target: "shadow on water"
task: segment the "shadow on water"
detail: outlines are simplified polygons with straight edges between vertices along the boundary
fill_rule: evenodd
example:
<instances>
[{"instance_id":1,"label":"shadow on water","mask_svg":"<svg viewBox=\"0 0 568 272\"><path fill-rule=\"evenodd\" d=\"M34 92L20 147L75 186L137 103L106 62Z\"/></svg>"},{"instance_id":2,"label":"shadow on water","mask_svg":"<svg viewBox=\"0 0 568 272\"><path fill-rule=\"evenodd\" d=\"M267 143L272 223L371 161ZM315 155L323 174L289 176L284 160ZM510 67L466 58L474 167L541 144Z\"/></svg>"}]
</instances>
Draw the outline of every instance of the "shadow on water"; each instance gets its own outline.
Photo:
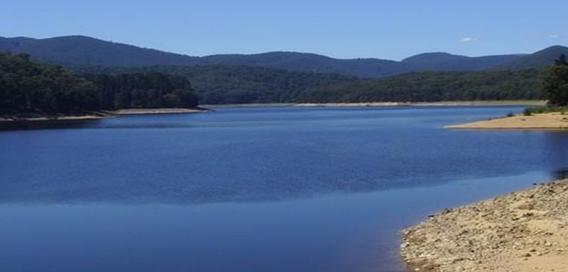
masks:
<instances>
[{"instance_id":1,"label":"shadow on water","mask_svg":"<svg viewBox=\"0 0 568 272\"><path fill-rule=\"evenodd\" d=\"M30 130L62 129L72 129L93 128L98 126L101 121L99 120L43 120L41 121L6 121L0 122L0 131Z\"/></svg>"},{"instance_id":2,"label":"shadow on water","mask_svg":"<svg viewBox=\"0 0 568 272\"><path fill-rule=\"evenodd\" d=\"M552 161L560 162L564 164L564 166L552 172L551 176L555 179L568 179L568 131L554 131L543 134L545 135L544 145L547 152L547 157Z\"/></svg>"},{"instance_id":3,"label":"shadow on water","mask_svg":"<svg viewBox=\"0 0 568 272\"><path fill-rule=\"evenodd\" d=\"M171 122L167 123L161 122L147 122L135 123L137 122L124 123L120 122L116 123L110 123L103 120L44 120L40 121L22 121L0 122L0 131L38 130L51 130L74 129L157 129L180 128L190 128L195 127L189 123L177 122Z\"/></svg>"},{"instance_id":4,"label":"shadow on water","mask_svg":"<svg viewBox=\"0 0 568 272\"><path fill-rule=\"evenodd\" d=\"M564 168L566 169L563 169L556 171L553 172L552 175L554 178L555 179L559 179L557 180L564 179L568 179L568 168Z\"/></svg>"}]
</instances>

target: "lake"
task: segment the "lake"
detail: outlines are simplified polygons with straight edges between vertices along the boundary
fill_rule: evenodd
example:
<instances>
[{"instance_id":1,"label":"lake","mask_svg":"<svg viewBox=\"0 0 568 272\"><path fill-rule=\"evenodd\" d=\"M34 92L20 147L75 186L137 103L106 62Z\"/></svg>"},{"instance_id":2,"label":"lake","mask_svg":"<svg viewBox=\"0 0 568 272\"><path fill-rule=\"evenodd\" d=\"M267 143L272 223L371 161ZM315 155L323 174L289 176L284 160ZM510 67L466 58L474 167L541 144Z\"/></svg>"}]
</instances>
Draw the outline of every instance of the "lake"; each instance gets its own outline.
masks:
<instances>
[{"instance_id":1,"label":"lake","mask_svg":"<svg viewBox=\"0 0 568 272\"><path fill-rule=\"evenodd\" d=\"M0 130L0 271L106 271L196 271L200 272L289 271L405 271L398 254L401 230L444 208L463 204L527 187L534 183L566 175L568 167L568 133L557 131L473 131L445 130L442 126L504 115L522 111L522 107L448 107L330 108L261 107L257 108L220 108L213 112L198 114L132 116L85 122L43 123L38 127Z\"/></svg>"}]
</instances>

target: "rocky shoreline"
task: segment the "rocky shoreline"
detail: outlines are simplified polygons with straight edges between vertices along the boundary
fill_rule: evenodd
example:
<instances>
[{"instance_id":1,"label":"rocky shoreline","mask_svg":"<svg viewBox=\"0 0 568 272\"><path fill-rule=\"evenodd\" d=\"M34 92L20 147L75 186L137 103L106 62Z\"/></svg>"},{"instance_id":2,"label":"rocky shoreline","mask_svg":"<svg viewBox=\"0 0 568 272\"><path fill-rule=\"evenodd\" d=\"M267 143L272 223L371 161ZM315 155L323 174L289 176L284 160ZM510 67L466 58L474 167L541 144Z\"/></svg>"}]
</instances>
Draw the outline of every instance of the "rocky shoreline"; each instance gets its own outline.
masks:
<instances>
[{"instance_id":1,"label":"rocky shoreline","mask_svg":"<svg viewBox=\"0 0 568 272\"><path fill-rule=\"evenodd\" d=\"M533 188L455 209L447 209L416 226L403 230L403 243L401 247L401 254L408 266L409 271L467 272L472 271L481 272L498 271L509 272L548 271L568 271L568 179L547 184L537 185Z\"/></svg>"}]
</instances>

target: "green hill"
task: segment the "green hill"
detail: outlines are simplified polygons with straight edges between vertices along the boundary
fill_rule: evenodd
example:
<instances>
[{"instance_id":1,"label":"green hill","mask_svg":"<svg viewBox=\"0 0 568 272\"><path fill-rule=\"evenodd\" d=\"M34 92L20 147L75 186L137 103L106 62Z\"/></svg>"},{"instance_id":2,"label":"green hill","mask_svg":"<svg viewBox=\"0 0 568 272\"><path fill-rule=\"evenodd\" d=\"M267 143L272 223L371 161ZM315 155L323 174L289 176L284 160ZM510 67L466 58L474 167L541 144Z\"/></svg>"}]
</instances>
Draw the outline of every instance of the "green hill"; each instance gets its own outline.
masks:
<instances>
[{"instance_id":1,"label":"green hill","mask_svg":"<svg viewBox=\"0 0 568 272\"><path fill-rule=\"evenodd\" d=\"M195 58L179 54L170 53L157 50L144 48L118 43L106 41L84 36L65 36L61 37L42 39L36 39L23 37L13 38L6 38L0 37L0 51L16 53L25 53L40 61L66 65L78 64L87 65L118 66L138 66L161 65L188 65L194 63Z\"/></svg>"},{"instance_id":2,"label":"green hill","mask_svg":"<svg viewBox=\"0 0 568 272\"><path fill-rule=\"evenodd\" d=\"M421 102L452 101L497 100L541 99L542 95L540 91L541 77L542 70L530 69L532 70L506 71L458 72L424 72L401 75L384 79L370 80L361 80L328 86L322 86L304 93L298 100L306 102Z\"/></svg>"}]
</instances>

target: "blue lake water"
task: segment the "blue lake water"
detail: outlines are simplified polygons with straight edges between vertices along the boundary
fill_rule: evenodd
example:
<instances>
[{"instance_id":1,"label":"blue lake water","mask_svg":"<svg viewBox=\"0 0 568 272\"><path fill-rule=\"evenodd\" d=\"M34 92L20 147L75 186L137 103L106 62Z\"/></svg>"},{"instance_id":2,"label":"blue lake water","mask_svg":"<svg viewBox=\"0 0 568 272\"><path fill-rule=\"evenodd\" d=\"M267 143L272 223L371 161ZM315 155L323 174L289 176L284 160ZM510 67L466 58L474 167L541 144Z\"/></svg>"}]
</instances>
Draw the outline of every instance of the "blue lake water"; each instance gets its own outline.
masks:
<instances>
[{"instance_id":1,"label":"blue lake water","mask_svg":"<svg viewBox=\"0 0 568 272\"><path fill-rule=\"evenodd\" d=\"M201 272L250 271L405 271L398 255L400 230L443 208L467 203L529 186L533 183L565 175L568 168L568 133L559 131L467 131L442 129L444 125L489 118L522 111L521 107L365 108L221 108L214 112L198 114L131 116L97 121L42 125L39 129L0 130L0 271L197 271Z\"/></svg>"}]
</instances>

